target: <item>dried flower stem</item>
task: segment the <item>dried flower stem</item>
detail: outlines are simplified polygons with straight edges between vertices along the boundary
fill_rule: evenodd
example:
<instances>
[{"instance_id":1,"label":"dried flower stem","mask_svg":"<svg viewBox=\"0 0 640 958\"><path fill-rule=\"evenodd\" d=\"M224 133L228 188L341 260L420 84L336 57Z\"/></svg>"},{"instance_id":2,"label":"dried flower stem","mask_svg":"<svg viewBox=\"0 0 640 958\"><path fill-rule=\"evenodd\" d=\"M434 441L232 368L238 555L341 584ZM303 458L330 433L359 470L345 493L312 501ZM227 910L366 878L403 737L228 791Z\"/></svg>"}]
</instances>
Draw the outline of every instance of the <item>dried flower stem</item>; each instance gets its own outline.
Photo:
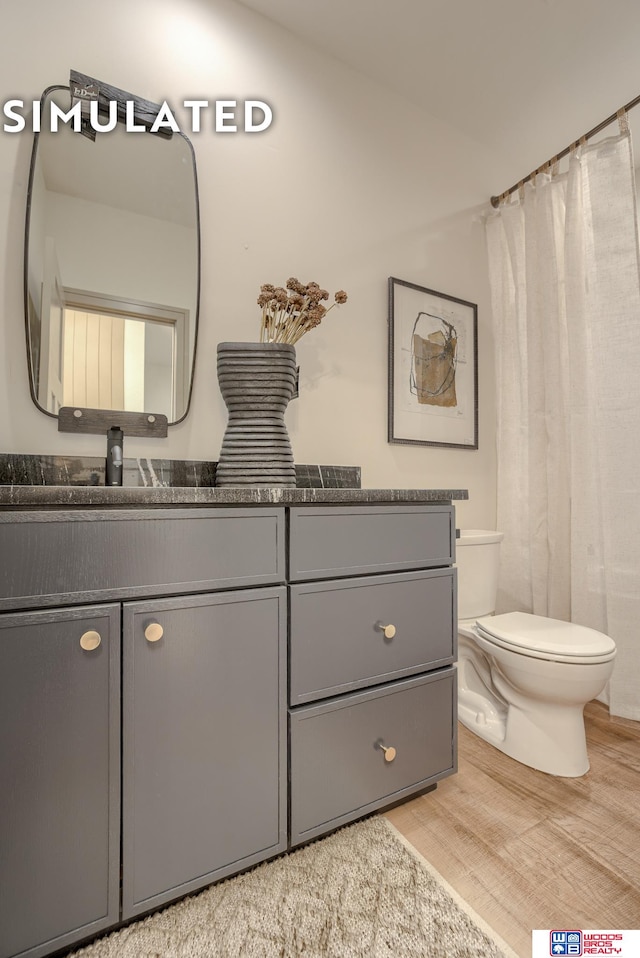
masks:
<instances>
[{"instance_id":1,"label":"dried flower stem","mask_svg":"<svg viewBox=\"0 0 640 958\"><path fill-rule=\"evenodd\" d=\"M289 278L285 288L264 284L261 288L257 302L262 308L262 316L260 332L260 342L275 342L295 345L304 334L317 326L332 308L347 301L347 293L341 290L335 294L334 301L327 309L322 301L329 299L329 293L313 281L305 286L295 278Z\"/></svg>"}]
</instances>

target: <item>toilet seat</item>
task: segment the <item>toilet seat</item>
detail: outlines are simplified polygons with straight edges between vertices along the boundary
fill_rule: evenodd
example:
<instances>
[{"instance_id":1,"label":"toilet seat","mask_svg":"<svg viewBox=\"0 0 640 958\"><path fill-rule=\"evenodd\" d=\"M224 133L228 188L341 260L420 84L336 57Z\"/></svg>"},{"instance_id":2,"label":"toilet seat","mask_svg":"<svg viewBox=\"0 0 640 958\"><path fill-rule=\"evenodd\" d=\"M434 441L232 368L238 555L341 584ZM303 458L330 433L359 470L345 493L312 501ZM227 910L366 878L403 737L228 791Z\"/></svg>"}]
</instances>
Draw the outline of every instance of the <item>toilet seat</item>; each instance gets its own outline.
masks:
<instances>
[{"instance_id":1,"label":"toilet seat","mask_svg":"<svg viewBox=\"0 0 640 958\"><path fill-rule=\"evenodd\" d=\"M597 631L577 624L521 612L512 612L494 616L485 616L476 620L475 627L480 636L494 645L525 656L559 662L593 664L607 662L614 658L616 649L615 643L609 636Z\"/></svg>"}]
</instances>

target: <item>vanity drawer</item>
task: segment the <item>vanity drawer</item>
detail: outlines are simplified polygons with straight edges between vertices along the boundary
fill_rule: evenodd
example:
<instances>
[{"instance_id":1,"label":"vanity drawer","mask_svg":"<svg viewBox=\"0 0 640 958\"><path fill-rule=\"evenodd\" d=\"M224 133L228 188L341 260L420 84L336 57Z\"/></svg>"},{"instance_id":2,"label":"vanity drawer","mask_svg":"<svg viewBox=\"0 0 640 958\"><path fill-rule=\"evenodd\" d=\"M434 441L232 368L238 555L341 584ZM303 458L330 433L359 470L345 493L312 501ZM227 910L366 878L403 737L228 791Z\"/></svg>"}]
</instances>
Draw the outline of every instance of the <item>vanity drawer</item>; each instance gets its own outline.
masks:
<instances>
[{"instance_id":1,"label":"vanity drawer","mask_svg":"<svg viewBox=\"0 0 640 958\"><path fill-rule=\"evenodd\" d=\"M451 667L429 675L403 680L375 689L333 699L319 705L301 707L290 711L290 745L291 767L290 781L291 845L299 844L383 806L406 797L456 770L456 701L455 668ZM397 750L393 761L386 761L392 752L383 753L380 745Z\"/></svg>"},{"instance_id":2,"label":"vanity drawer","mask_svg":"<svg viewBox=\"0 0 640 958\"><path fill-rule=\"evenodd\" d=\"M376 506L303 507L290 509L290 581L298 581L451 565L455 556L455 522L453 506L397 505Z\"/></svg>"},{"instance_id":3,"label":"vanity drawer","mask_svg":"<svg viewBox=\"0 0 640 958\"><path fill-rule=\"evenodd\" d=\"M276 508L237 509L171 508L135 510L52 510L0 513L0 609L70 604L114 597L118 599L167 594L202 592L232 587L282 583L285 578L284 510Z\"/></svg>"},{"instance_id":4,"label":"vanity drawer","mask_svg":"<svg viewBox=\"0 0 640 958\"><path fill-rule=\"evenodd\" d=\"M449 664L455 659L455 611L456 605L455 572L452 568L337 580L295 585L290 588L290 702L292 706L363 687L370 684L379 684ZM384 625L391 634L394 628L396 634L385 636Z\"/></svg>"}]
</instances>

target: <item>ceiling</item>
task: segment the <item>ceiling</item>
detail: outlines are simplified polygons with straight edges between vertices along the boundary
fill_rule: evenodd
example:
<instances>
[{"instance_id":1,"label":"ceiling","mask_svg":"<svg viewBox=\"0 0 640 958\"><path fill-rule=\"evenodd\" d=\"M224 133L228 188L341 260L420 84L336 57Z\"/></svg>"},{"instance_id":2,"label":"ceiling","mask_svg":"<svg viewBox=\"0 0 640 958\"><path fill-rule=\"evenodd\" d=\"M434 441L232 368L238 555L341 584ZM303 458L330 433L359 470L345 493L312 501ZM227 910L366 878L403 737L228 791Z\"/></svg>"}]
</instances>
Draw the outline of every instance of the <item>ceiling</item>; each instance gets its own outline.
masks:
<instances>
[{"instance_id":1,"label":"ceiling","mask_svg":"<svg viewBox=\"0 0 640 958\"><path fill-rule=\"evenodd\" d=\"M318 49L380 83L425 111L499 153L501 175L509 175L510 183L496 183L493 192L501 192L640 94L640 2L636 0L363 0L239 0L245 6L267 17ZM637 130L636 143L640 142L640 105L629 116Z\"/></svg>"}]
</instances>

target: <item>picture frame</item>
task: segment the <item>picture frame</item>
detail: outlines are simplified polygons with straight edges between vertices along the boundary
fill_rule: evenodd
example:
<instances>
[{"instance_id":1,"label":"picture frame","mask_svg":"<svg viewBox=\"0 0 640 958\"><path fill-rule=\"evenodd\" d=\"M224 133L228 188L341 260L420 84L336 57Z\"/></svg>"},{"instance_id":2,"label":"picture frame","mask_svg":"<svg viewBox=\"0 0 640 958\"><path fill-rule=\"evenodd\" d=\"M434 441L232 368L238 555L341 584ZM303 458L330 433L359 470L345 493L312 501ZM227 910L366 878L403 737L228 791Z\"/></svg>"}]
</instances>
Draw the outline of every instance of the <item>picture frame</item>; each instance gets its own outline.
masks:
<instances>
[{"instance_id":1,"label":"picture frame","mask_svg":"<svg viewBox=\"0 0 640 958\"><path fill-rule=\"evenodd\" d=\"M478 445L477 304L393 277L388 278L388 441L392 443L475 449Z\"/></svg>"}]
</instances>

